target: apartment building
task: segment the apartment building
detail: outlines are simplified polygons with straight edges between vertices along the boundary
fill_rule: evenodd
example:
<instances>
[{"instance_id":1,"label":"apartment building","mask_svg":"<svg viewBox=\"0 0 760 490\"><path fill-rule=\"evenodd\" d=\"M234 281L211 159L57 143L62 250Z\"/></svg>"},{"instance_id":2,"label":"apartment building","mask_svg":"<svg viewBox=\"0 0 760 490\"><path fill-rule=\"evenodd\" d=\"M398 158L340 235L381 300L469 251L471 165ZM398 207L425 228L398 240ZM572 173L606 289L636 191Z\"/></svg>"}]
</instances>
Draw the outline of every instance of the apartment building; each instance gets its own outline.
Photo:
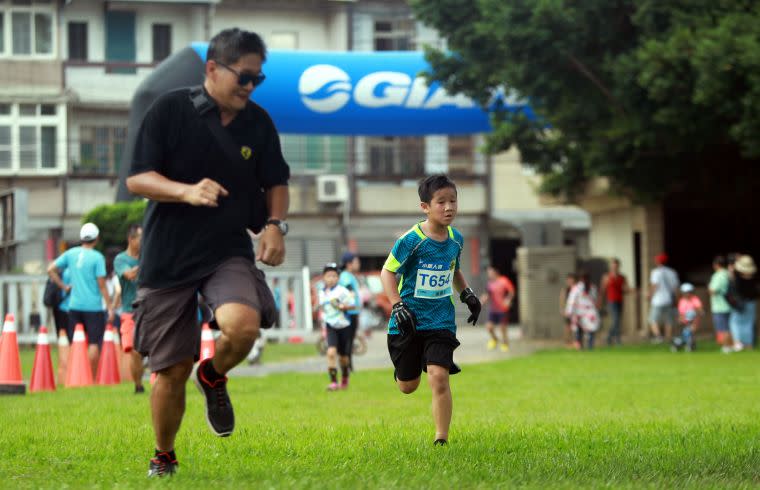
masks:
<instances>
[{"instance_id":1,"label":"apartment building","mask_svg":"<svg viewBox=\"0 0 760 490\"><path fill-rule=\"evenodd\" d=\"M420 50L424 44L446 47L434 31L417 22L404 1L322 0L123 1L73 0L62 3L41 0L0 0L0 190L0 203L7 216L24 216L27 226L3 235L1 245L4 270L22 267L32 270L55 254L62 241L76 241L80 217L95 205L114 202L128 122L130 101L138 86L164 58L196 41L205 40L223 28L235 26L259 32L271 49L341 51L379 51ZM587 249L588 216L576 208L543 206L534 195L532 178L523 172L516 156L509 154L488 158L479 151L483 135L433 135L398 137L388 128L389 136L282 135L282 148L291 167L291 233L286 240L289 252L285 268L320 267L347 247L360 252L368 269L379 268L395 238L421 218L415 184L423 175L446 171L456 179L460 192L458 226L467 238L462 260L466 272L475 278L489 259L510 270L518 244L543 245L577 244L583 254Z\"/></svg>"}]
</instances>

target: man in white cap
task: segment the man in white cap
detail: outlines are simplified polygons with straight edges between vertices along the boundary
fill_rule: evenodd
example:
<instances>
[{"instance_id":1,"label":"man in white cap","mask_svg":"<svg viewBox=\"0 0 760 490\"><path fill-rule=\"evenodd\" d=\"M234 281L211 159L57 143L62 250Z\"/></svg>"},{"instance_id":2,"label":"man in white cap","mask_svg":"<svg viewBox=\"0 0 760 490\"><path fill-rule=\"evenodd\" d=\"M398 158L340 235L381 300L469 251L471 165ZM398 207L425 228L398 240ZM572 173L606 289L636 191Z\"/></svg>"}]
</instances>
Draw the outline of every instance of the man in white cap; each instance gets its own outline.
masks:
<instances>
[{"instance_id":1,"label":"man in white cap","mask_svg":"<svg viewBox=\"0 0 760 490\"><path fill-rule=\"evenodd\" d=\"M81 246L70 248L48 266L48 273L51 278L69 297L69 319L67 333L70 343L73 339L74 328L78 324L83 324L89 343L88 354L93 374L96 373L100 349L105 331L106 317L103 306L105 299L108 321L112 321L113 315L112 303L105 284L106 269L104 255L95 249L99 235L99 228L93 223L85 223L80 231ZM69 270L71 282L65 285L60 276L65 270Z\"/></svg>"}]
</instances>

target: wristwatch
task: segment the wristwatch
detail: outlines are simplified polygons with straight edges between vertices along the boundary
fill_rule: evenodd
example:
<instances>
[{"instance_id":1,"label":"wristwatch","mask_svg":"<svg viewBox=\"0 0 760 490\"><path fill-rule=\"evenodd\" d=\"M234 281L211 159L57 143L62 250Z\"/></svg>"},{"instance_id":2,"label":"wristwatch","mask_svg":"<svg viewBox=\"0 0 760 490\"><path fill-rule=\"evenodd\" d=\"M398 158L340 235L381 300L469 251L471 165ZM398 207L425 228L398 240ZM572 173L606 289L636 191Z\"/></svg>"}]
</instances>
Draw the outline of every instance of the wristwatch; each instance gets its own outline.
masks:
<instances>
[{"instance_id":1,"label":"wristwatch","mask_svg":"<svg viewBox=\"0 0 760 490\"><path fill-rule=\"evenodd\" d=\"M265 225L273 225L277 227L283 236L287 235L289 229L288 222L278 219L270 218L266 221Z\"/></svg>"}]
</instances>

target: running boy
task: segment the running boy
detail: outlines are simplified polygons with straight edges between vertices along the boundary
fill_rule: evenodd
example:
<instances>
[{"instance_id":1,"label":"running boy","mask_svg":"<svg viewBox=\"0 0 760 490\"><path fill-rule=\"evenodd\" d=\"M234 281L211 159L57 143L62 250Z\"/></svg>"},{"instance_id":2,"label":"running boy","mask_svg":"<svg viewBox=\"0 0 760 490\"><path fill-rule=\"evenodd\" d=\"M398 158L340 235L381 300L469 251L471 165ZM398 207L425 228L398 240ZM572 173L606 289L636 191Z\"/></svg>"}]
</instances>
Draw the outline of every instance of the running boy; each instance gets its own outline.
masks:
<instances>
[{"instance_id":1,"label":"running boy","mask_svg":"<svg viewBox=\"0 0 760 490\"><path fill-rule=\"evenodd\" d=\"M452 412L452 399L448 376L461 370L453 363L453 352L459 344L457 339L452 286L461 291L460 300L467 305L471 313L466 322L475 325L482 307L478 298L469 287L460 269L460 257L463 245L463 236L451 226L457 211L457 191L455 183L445 175L437 174L421 180L418 190L421 208L428 219L419 223L397 240L380 274L385 291L393 305L388 334L388 348L395 370L394 374L399 388L404 394L410 394L418 388L422 371L427 371L432 394L433 415L436 431L434 445L446 445Z\"/></svg>"},{"instance_id":2,"label":"running boy","mask_svg":"<svg viewBox=\"0 0 760 490\"><path fill-rule=\"evenodd\" d=\"M480 302L489 304L488 318L486 328L490 337L487 346L488 350L494 350L499 342L495 331L495 326L498 325L502 336L502 342L499 349L503 352L509 352L508 333L508 317L509 313L515 293L515 288L511 281L504 275L493 265L489 265L487 269L488 284L487 285L487 293L481 295Z\"/></svg>"},{"instance_id":3,"label":"running boy","mask_svg":"<svg viewBox=\"0 0 760 490\"><path fill-rule=\"evenodd\" d=\"M345 287L338 284L339 275L337 263L328 263L323 270L323 278L324 286L319 292L319 306L322 310L327 336L327 358L330 383L327 389L331 391L347 388L349 379L349 362L353 341L353 336L350 322L345 311L353 308L353 296ZM339 354L342 378L339 386L337 382L337 358Z\"/></svg>"}]
</instances>

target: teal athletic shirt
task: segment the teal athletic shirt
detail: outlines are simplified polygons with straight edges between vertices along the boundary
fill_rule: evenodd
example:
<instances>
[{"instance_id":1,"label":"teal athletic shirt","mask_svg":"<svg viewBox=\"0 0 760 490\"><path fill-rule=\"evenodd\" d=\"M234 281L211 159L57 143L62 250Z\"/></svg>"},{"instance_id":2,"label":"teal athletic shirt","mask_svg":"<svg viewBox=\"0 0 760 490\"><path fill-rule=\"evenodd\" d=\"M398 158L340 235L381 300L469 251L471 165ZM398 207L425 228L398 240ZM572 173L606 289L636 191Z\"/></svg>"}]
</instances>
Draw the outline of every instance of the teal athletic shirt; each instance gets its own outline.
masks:
<instances>
[{"instance_id":1,"label":"teal athletic shirt","mask_svg":"<svg viewBox=\"0 0 760 490\"><path fill-rule=\"evenodd\" d=\"M459 270L461 253L463 246L463 237L459 231L449 225L448 230L449 237L444 241L437 241L426 236L418 223L395 242L394 246L383 267L399 276L399 295L416 316L418 330L448 329L456 334L455 312L453 298L453 283L454 273ZM400 333L391 317L388 334Z\"/></svg>"},{"instance_id":2,"label":"teal athletic shirt","mask_svg":"<svg viewBox=\"0 0 760 490\"><path fill-rule=\"evenodd\" d=\"M71 280L70 284L72 288L70 293L69 310L89 312L97 312L104 311L103 300L98 283L98 278L106 276L104 256L98 251L93 249L77 246L66 251L55 260L56 267L61 271L69 270Z\"/></svg>"}]
</instances>

